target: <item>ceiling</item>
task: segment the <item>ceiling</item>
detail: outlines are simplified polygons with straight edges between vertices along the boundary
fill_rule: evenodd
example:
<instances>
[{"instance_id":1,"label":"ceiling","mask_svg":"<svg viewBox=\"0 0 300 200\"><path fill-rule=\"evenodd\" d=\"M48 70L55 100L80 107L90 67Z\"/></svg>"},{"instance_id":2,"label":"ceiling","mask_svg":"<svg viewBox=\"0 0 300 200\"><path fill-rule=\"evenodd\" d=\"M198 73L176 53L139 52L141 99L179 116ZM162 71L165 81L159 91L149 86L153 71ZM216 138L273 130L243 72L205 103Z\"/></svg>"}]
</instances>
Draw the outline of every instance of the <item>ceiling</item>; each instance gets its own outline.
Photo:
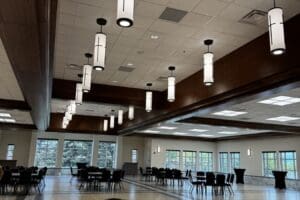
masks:
<instances>
[{"instance_id":1,"label":"ceiling","mask_svg":"<svg viewBox=\"0 0 300 200\"><path fill-rule=\"evenodd\" d=\"M264 123L282 125L295 126L300 127L300 102L282 106L276 105L271 105L262 103L258 103L258 102L272 98L280 96L300 98L300 87L283 92L280 92L266 97L253 100L231 106L227 107L226 110L246 112L246 113L238 116L230 117L220 116L212 114L219 111L225 110L226 109L221 109L212 110L210 114L197 113L194 115L206 118L224 119L241 121L250 122ZM268 120L266 119L277 117L281 117L279 116L295 117L299 119L284 122Z\"/></svg>"},{"instance_id":2,"label":"ceiling","mask_svg":"<svg viewBox=\"0 0 300 200\"><path fill-rule=\"evenodd\" d=\"M110 116L109 115L113 112L111 111L114 110L116 116L118 110L123 110L124 114L128 111L128 107L123 106L114 104L94 103L87 102L83 102L83 104L76 107L76 115L93 116L103 117L106 115ZM54 113L63 113L66 111L66 107L70 104L70 101L66 100L54 99L52 99L51 104L51 112Z\"/></svg>"},{"instance_id":3,"label":"ceiling","mask_svg":"<svg viewBox=\"0 0 300 200\"><path fill-rule=\"evenodd\" d=\"M9 60L1 39L0 40L0 72L1 70L0 77L0 86L1 84L0 91L0 99L17 100L24 101L24 98L16 78Z\"/></svg>"},{"instance_id":4,"label":"ceiling","mask_svg":"<svg viewBox=\"0 0 300 200\"><path fill-rule=\"evenodd\" d=\"M159 135L182 136L196 137L211 138L219 138L233 136L239 136L251 134L255 134L267 132L271 132L267 130L259 130L243 128L238 128L222 126L199 125L190 124L176 123L160 123L156 125L146 129L135 131L138 133L149 134L153 135L157 134ZM171 130L169 129L160 129L165 127L168 128L175 128Z\"/></svg>"},{"instance_id":5,"label":"ceiling","mask_svg":"<svg viewBox=\"0 0 300 200\"><path fill-rule=\"evenodd\" d=\"M134 26L128 29L122 29L115 24L117 0L59 0L55 46L54 77L69 80L78 80L77 74L81 72L81 67L69 67L70 64L83 65L86 61L83 54L87 52L93 52L94 35L99 29L96 23L96 18L103 17L108 20L108 24L103 28L107 36L106 68L104 72L93 72L93 83L113 85L136 88L145 88L145 82L154 82L153 90L166 90L166 82L156 80L160 77L169 75L168 66L172 65L176 66L176 74L178 82L200 70L202 66L202 54L206 49L202 41L208 38L215 39L212 48L216 60L240 47L267 31L266 21L261 24L253 25L238 22L241 18L254 9L266 11L273 5L271 0L170 0L135 0ZM166 7L180 9L188 12L180 22L176 23L158 19ZM300 9L300 0L278 0L277 5L283 7L286 20L298 13ZM135 68L131 73L118 71L119 66L129 66ZM151 36L158 36L158 39L151 39Z\"/></svg>"}]
</instances>

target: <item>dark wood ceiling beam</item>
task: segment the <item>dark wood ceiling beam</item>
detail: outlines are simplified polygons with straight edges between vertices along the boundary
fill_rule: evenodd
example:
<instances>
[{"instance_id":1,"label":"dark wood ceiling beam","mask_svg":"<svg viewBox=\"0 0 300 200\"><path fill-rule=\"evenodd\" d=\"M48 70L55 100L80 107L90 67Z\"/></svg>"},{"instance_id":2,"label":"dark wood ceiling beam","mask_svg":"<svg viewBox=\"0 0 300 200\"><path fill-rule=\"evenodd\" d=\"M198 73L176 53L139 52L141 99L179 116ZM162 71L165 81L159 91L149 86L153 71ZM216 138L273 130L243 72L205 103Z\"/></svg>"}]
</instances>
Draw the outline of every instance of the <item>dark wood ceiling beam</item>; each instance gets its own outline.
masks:
<instances>
[{"instance_id":1,"label":"dark wood ceiling beam","mask_svg":"<svg viewBox=\"0 0 300 200\"><path fill-rule=\"evenodd\" d=\"M11 110L13 109L25 111L30 111L31 109L28 104L24 101L13 100L1 99L0 100L0 108L5 109Z\"/></svg>"},{"instance_id":2,"label":"dark wood ceiling beam","mask_svg":"<svg viewBox=\"0 0 300 200\"><path fill-rule=\"evenodd\" d=\"M62 129L62 123L64 115L64 113L51 113L51 118L49 127L48 127L47 131L58 132L82 133L102 134L109 135L116 135L117 131L114 129L110 129L106 132L103 131L103 120L108 118L103 117L89 116L77 115L73 115L72 119L66 129ZM115 124L117 128L117 121L115 121Z\"/></svg>"},{"instance_id":3,"label":"dark wood ceiling beam","mask_svg":"<svg viewBox=\"0 0 300 200\"><path fill-rule=\"evenodd\" d=\"M265 123L249 122L232 120L220 119L213 118L197 117L192 117L185 119L177 121L180 123L194 124L202 124L216 126L222 126L240 128L246 128L260 130L268 130L282 132L296 133L300 134L300 127L284 125L271 124Z\"/></svg>"},{"instance_id":4,"label":"dark wood ceiling beam","mask_svg":"<svg viewBox=\"0 0 300 200\"><path fill-rule=\"evenodd\" d=\"M39 129L44 130L47 128L49 122L51 90L52 69L56 18L57 0L30 0L26 1L10 0L8 1L0 1L0 36L22 92L26 101L32 109L31 114L33 120L35 124Z\"/></svg>"},{"instance_id":5,"label":"dark wood ceiling beam","mask_svg":"<svg viewBox=\"0 0 300 200\"><path fill-rule=\"evenodd\" d=\"M0 123L0 129L3 130L20 130L25 129L36 130L36 126L32 124L26 124L10 123Z\"/></svg>"},{"instance_id":6,"label":"dark wood ceiling beam","mask_svg":"<svg viewBox=\"0 0 300 200\"><path fill-rule=\"evenodd\" d=\"M144 107L145 103L145 90L141 89L123 87L106 85L100 84L92 84L91 89L89 93L84 93L83 97L83 101L92 102L105 103L123 105L133 105L139 107ZM52 98L63 99L67 99L67 100L75 98L76 85L76 81L65 80L59 79L53 79L53 83ZM161 98L162 92L155 91L153 95L154 96L153 109L159 109L161 104L159 102Z\"/></svg>"},{"instance_id":7,"label":"dark wood ceiling beam","mask_svg":"<svg viewBox=\"0 0 300 200\"><path fill-rule=\"evenodd\" d=\"M299 38L300 32L299 26L300 22L300 14L285 23L286 46L287 50L285 54L280 56L274 56L270 54L268 33L266 33L233 52L218 60L214 64L214 73L215 83L209 87L203 86L203 71L201 70L177 84L176 85L176 101L172 103L164 101L161 111L159 115L152 113L146 113L137 117L134 121L129 122L123 126L122 130L119 131L120 134L127 134L137 129L157 123L161 121L182 115L214 105L223 103L238 97L246 97L255 93L269 90L284 84L288 84L300 80L300 67L299 50L300 42Z\"/></svg>"}]
</instances>

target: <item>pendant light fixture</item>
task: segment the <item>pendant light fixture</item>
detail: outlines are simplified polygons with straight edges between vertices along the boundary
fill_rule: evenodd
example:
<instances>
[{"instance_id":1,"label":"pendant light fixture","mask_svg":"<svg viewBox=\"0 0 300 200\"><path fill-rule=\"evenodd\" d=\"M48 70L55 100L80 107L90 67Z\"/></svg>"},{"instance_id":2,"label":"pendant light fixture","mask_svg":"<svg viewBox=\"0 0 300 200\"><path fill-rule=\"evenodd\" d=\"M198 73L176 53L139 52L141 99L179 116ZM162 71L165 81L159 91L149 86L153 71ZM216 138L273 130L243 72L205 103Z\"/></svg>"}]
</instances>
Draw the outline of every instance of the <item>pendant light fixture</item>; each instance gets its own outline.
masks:
<instances>
[{"instance_id":1,"label":"pendant light fixture","mask_svg":"<svg viewBox=\"0 0 300 200\"><path fill-rule=\"evenodd\" d=\"M176 83L175 76L173 74L174 69L175 71L175 67L173 66L169 66L169 68L168 68L171 73L171 74L168 78L168 96L167 98L169 102L174 102L175 100L175 81Z\"/></svg>"},{"instance_id":2,"label":"pendant light fixture","mask_svg":"<svg viewBox=\"0 0 300 200\"><path fill-rule=\"evenodd\" d=\"M103 124L103 130L105 133L108 129L108 119L104 119ZM107 115L104 116L107 117Z\"/></svg>"},{"instance_id":3,"label":"pendant light fixture","mask_svg":"<svg viewBox=\"0 0 300 200\"><path fill-rule=\"evenodd\" d=\"M274 7L268 11L268 20L269 34L270 48L271 54L276 55L280 55L284 53L286 49L285 42L284 30L283 19L283 9L279 7L276 7L276 5L275 0L273 0L274 4Z\"/></svg>"},{"instance_id":4,"label":"pendant light fixture","mask_svg":"<svg viewBox=\"0 0 300 200\"><path fill-rule=\"evenodd\" d=\"M87 64L84 65L83 68L82 86L82 91L86 93L90 91L91 85L92 71L93 67L89 64L89 60L92 56L92 54L88 53L86 53L85 56L86 57L88 61L87 60Z\"/></svg>"},{"instance_id":5,"label":"pendant light fixture","mask_svg":"<svg viewBox=\"0 0 300 200\"><path fill-rule=\"evenodd\" d=\"M118 125L122 125L123 123L123 110L118 110Z\"/></svg>"},{"instance_id":6,"label":"pendant light fixture","mask_svg":"<svg viewBox=\"0 0 300 200\"><path fill-rule=\"evenodd\" d=\"M98 71L103 71L105 67L105 63L106 45L106 36L102 31L102 27L107 24L107 20L103 18L98 18L97 20L97 24L100 25L100 31L96 33L95 38L94 57L94 69Z\"/></svg>"},{"instance_id":7,"label":"pendant light fixture","mask_svg":"<svg viewBox=\"0 0 300 200\"><path fill-rule=\"evenodd\" d=\"M67 121L71 121L72 119L72 114L68 112L65 112L65 116L67 120Z\"/></svg>"},{"instance_id":8,"label":"pendant light fixture","mask_svg":"<svg viewBox=\"0 0 300 200\"><path fill-rule=\"evenodd\" d=\"M83 96L82 85L81 83L76 83L76 90L75 101L77 105L81 105L82 103Z\"/></svg>"},{"instance_id":9,"label":"pendant light fixture","mask_svg":"<svg viewBox=\"0 0 300 200\"><path fill-rule=\"evenodd\" d=\"M71 100L69 107L70 105L70 112L72 115L76 114L76 104L74 100Z\"/></svg>"},{"instance_id":10,"label":"pendant light fixture","mask_svg":"<svg viewBox=\"0 0 300 200\"><path fill-rule=\"evenodd\" d=\"M206 86L210 86L212 85L214 81L213 74L213 53L209 51L209 46L213 44L213 40L209 39L204 41L204 44L207 45L208 50L207 51L203 56L204 63L203 76L203 81Z\"/></svg>"},{"instance_id":11,"label":"pendant light fixture","mask_svg":"<svg viewBox=\"0 0 300 200\"><path fill-rule=\"evenodd\" d=\"M152 85L152 83L148 83L145 85L149 88L148 89L146 92L146 96L145 109L147 112L151 112L152 108L152 90L151 92L150 88Z\"/></svg>"},{"instance_id":12,"label":"pendant light fixture","mask_svg":"<svg viewBox=\"0 0 300 200\"><path fill-rule=\"evenodd\" d=\"M110 111L113 113L110 115L110 128L113 129L114 128L114 124L115 120L114 110Z\"/></svg>"},{"instance_id":13,"label":"pendant light fixture","mask_svg":"<svg viewBox=\"0 0 300 200\"><path fill-rule=\"evenodd\" d=\"M65 129L66 129L69 123L69 121L65 115L63 118L62 124L62 128Z\"/></svg>"},{"instance_id":14,"label":"pendant light fixture","mask_svg":"<svg viewBox=\"0 0 300 200\"><path fill-rule=\"evenodd\" d=\"M133 105L129 105L128 114L128 116L129 120L133 120L134 118L134 106Z\"/></svg>"},{"instance_id":15,"label":"pendant light fixture","mask_svg":"<svg viewBox=\"0 0 300 200\"><path fill-rule=\"evenodd\" d=\"M118 0L117 15L117 24L121 27L128 28L126 27L131 27L133 24L134 6L134 0Z\"/></svg>"}]
</instances>

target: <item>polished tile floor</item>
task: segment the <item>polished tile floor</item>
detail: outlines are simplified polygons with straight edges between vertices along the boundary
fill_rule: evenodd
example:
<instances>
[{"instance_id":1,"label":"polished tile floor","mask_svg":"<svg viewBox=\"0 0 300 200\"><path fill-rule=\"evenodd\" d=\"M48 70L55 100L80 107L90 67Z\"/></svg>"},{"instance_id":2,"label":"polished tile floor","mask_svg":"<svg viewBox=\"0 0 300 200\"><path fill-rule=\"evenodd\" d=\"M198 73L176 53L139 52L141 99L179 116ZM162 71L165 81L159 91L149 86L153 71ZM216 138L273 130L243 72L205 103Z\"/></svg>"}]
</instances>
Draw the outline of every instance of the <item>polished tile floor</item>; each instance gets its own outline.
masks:
<instances>
[{"instance_id":1,"label":"polished tile floor","mask_svg":"<svg viewBox=\"0 0 300 200\"><path fill-rule=\"evenodd\" d=\"M171 199L204 200L279 200L300 200L300 191L290 190L276 190L272 187L266 186L244 185L234 185L234 195L230 195L227 191L224 195L212 195L209 189L207 195L198 193L194 190L193 193L189 192L189 185L187 181L183 187L176 185L168 185L164 186L158 185L154 182L147 182L137 177L127 177L128 182L123 183L124 187L122 190L118 190L114 192L108 192L104 190L96 191L83 190L79 192L77 183L75 179L70 185L69 177L47 177L46 182L46 186L42 194L38 194L33 191L30 195L24 196L6 195L8 196L0 196L0 200L80 200L102 200L114 198L128 200L167 200Z\"/></svg>"}]
</instances>

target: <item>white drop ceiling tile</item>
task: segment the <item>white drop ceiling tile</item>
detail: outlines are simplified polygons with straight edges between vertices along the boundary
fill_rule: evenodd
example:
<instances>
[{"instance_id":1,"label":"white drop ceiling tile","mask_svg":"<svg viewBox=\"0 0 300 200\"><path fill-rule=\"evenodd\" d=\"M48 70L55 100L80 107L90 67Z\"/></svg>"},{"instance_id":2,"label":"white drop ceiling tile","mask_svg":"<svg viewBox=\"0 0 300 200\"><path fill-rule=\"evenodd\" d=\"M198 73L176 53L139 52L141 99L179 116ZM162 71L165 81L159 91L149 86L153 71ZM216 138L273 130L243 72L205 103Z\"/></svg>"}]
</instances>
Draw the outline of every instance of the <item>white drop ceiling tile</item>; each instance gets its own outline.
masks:
<instances>
[{"instance_id":1,"label":"white drop ceiling tile","mask_svg":"<svg viewBox=\"0 0 300 200\"><path fill-rule=\"evenodd\" d=\"M101 3L101 7L105 9L103 10L108 10L114 13L118 12L117 11L117 0L100 0L102 1Z\"/></svg>"},{"instance_id":2,"label":"white drop ceiling tile","mask_svg":"<svg viewBox=\"0 0 300 200\"><path fill-rule=\"evenodd\" d=\"M138 16L138 18L137 16L134 20L134 23L133 28L141 28L146 29L150 27L151 25L155 20L147 17Z\"/></svg>"},{"instance_id":3,"label":"white drop ceiling tile","mask_svg":"<svg viewBox=\"0 0 300 200\"><path fill-rule=\"evenodd\" d=\"M103 8L94 6L93 5L83 4L78 4L77 7L76 14L77 16L81 16L83 17L87 16L91 17L92 16L96 17L96 18L101 16L103 12Z\"/></svg>"},{"instance_id":4,"label":"white drop ceiling tile","mask_svg":"<svg viewBox=\"0 0 300 200\"><path fill-rule=\"evenodd\" d=\"M230 4L223 1L215 0L201 0L201 1L193 10L193 12L210 16L215 16L217 15Z\"/></svg>"},{"instance_id":5,"label":"white drop ceiling tile","mask_svg":"<svg viewBox=\"0 0 300 200\"><path fill-rule=\"evenodd\" d=\"M151 25L149 29L151 30L149 31L152 31L162 33L171 34L175 34L176 30L177 32L178 26L178 25L174 23L172 23L165 21L162 20L158 20L156 21Z\"/></svg>"},{"instance_id":6,"label":"white drop ceiling tile","mask_svg":"<svg viewBox=\"0 0 300 200\"><path fill-rule=\"evenodd\" d=\"M169 7L181 10L190 11L202 0L183 0L185 1L181 0L169 0L168 4L166 5Z\"/></svg>"},{"instance_id":7,"label":"white drop ceiling tile","mask_svg":"<svg viewBox=\"0 0 300 200\"><path fill-rule=\"evenodd\" d=\"M75 25L75 21L76 17L75 15L65 14L60 14L58 20L58 25L62 25L73 26Z\"/></svg>"},{"instance_id":8,"label":"white drop ceiling tile","mask_svg":"<svg viewBox=\"0 0 300 200\"><path fill-rule=\"evenodd\" d=\"M143 1L148 2L160 5L167 5L167 4L169 0L145 0Z\"/></svg>"},{"instance_id":9,"label":"white drop ceiling tile","mask_svg":"<svg viewBox=\"0 0 300 200\"><path fill-rule=\"evenodd\" d=\"M178 37L178 36L183 37L190 37L197 32L198 29L195 27L188 26L182 25L179 24L174 32L171 33L175 35Z\"/></svg>"},{"instance_id":10,"label":"white drop ceiling tile","mask_svg":"<svg viewBox=\"0 0 300 200\"><path fill-rule=\"evenodd\" d=\"M250 0L252 1L246 0L235 0L234 3L254 9L258 9L264 11L266 11L273 6L273 1L259 0Z\"/></svg>"},{"instance_id":11,"label":"white drop ceiling tile","mask_svg":"<svg viewBox=\"0 0 300 200\"><path fill-rule=\"evenodd\" d=\"M73 1L80 4L84 4L92 6L101 7L101 6L103 2L103 0L71 0Z\"/></svg>"},{"instance_id":12,"label":"white drop ceiling tile","mask_svg":"<svg viewBox=\"0 0 300 200\"><path fill-rule=\"evenodd\" d=\"M136 39L137 40L139 39L145 34L146 30L145 28L135 28L131 27L133 28L125 29L121 32L121 36L123 36Z\"/></svg>"},{"instance_id":13,"label":"white drop ceiling tile","mask_svg":"<svg viewBox=\"0 0 300 200\"><path fill-rule=\"evenodd\" d=\"M158 41L148 40L140 40L138 43L137 48L152 50L153 50L159 46L159 42Z\"/></svg>"},{"instance_id":14,"label":"white drop ceiling tile","mask_svg":"<svg viewBox=\"0 0 300 200\"><path fill-rule=\"evenodd\" d=\"M205 15L191 12L189 12L180 22L180 24L182 24L194 27L204 27L209 21L212 17L210 16Z\"/></svg>"},{"instance_id":15,"label":"white drop ceiling tile","mask_svg":"<svg viewBox=\"0 0 300 200\"><path fill-rule=\"evenodd\" d=\"M160 5L147 2L143 1L140 1L135 9L135 14L137 19L139 16L146 17L153 19L158 19L161 14L165 8L165 6Z\"/></svg>"},{"instance_id":16,"label":"white drop ceiling tile","mask_svg":"<svg viewBox=\"0 0 300 200\"><path fill-rule=\"evenodd\" d=\"M59 6L59 12L63 14L67 14L76 15L77 9L78 4L76 2L69 0L63 0L59 1L58 8Z\"/></svg>"},{"instance_id":17,"label":"white drop ceiling tile","mask_svg":"<svg viewBox=\"0 0 300 200\"><path fill-rule=\"evenodd\" d=\"M239 6L241 5L235 4L234 3L227 6L224 10L223 9L219 15L220 17L228 19L235 21L238 21L243 18L246 14L248 14L251 10L250 8Z\"/></svg>"}]
</instances>

